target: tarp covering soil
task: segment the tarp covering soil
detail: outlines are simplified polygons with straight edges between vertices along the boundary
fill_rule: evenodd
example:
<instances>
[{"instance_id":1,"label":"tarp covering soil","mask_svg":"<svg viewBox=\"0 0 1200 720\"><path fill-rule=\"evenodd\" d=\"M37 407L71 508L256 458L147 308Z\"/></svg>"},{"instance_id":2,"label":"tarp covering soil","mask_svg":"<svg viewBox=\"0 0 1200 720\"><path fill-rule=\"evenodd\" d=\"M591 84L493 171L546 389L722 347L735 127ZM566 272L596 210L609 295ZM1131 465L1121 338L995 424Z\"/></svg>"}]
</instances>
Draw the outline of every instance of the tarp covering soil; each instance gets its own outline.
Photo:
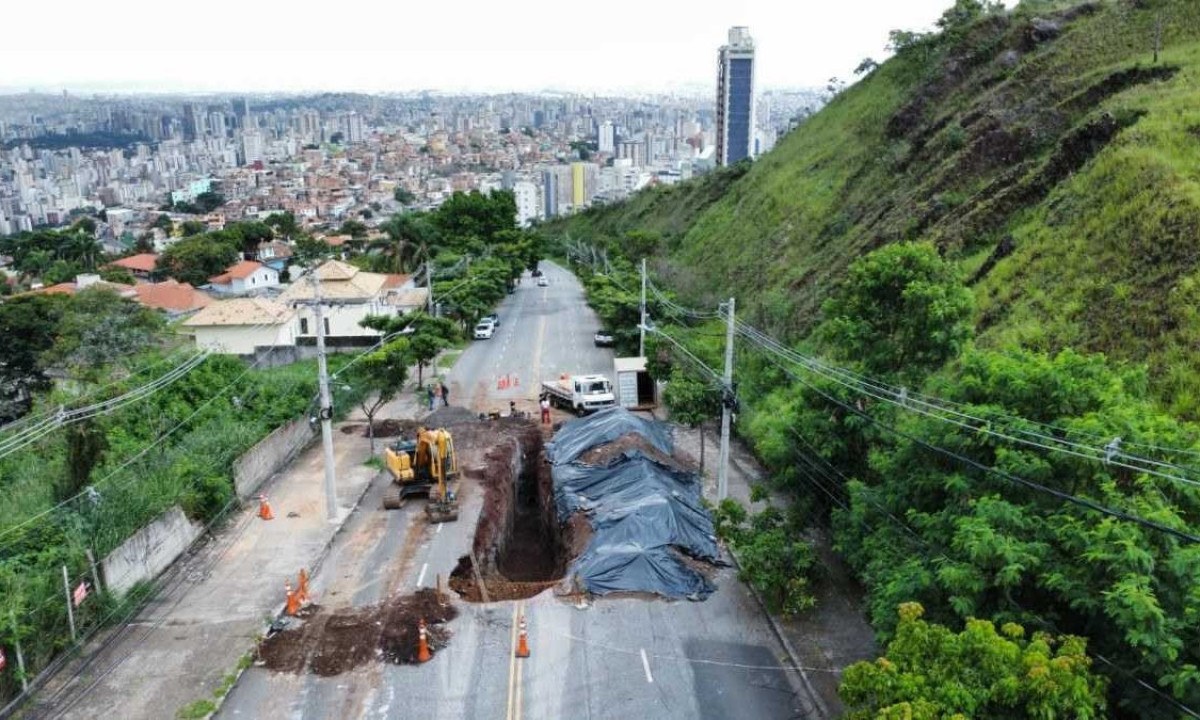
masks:
<instances>
[{"instance_id":1,"label":"tarp covering soil","mask_svg":"<svg viewBox=\"0 0 1200 720\"><path fill-rule=\"evenodd\" d=\"M623 408L615 407L595 413L590 416L565 422L546 446L546 456L550 463L556 465L571 463L592 448L615 441L631 433L639 435L661 453L669 456L672 452L672 442L669 429L666 424L642 418Z\"/></svg>"},{"instance_id":2,"label":"tarp covering soil","mask_svg":"<svg viewBox=\"0 0 1200 720\"><path fill-rule=\"evenodd\" d=\"M394 664L412 664L417 662L419 620L424 619L427 625L427 640L432 653L447 644L451 633L442 625L458 614L450 603L442 604L433 589L422 589L411 595L398 596L377 605L328 611L318 609L302 620L293 620L297 625L264 639L257 649L257 662L272 670L295 673L309 671L322 676L336 675L373 661L382 661Z\"/></svg>"},{"instance_id":3,"label":"tarp covering soil","mask_svg":"<svg viewBox=\"0 0 1200 720\"><path fill-rule=\"evenodd\" d=\"M577 522L580 515L586 517L592 533L584 551L571 564L566 574L590 593L602 595L617 592L648 592L672 598L705 599L715 588L693 563L685 562L679 553L715 564L721 561L711 518L701 502L701 486L697 474L680 470L670 458L660 459L657 447L648 453L634 446L615 455L608 453L608 464L596 466L575 462L552 466L555 507L559 523ZM660 436L658 428L650 428L649 436Z\"/></svg>"}]
</instances>

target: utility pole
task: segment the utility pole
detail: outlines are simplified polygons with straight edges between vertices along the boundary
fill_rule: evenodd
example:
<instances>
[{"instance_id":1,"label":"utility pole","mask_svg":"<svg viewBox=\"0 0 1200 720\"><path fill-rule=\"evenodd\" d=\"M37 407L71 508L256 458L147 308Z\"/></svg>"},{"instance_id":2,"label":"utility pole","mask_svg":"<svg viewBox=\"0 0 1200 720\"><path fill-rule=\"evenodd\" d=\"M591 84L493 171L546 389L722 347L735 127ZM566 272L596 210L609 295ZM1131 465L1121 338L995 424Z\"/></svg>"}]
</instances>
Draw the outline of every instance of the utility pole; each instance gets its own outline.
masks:
<instances>
[{"instance_id":1,"label":"utility pole","mask_svg":"<svg viewBox=\"0 0 1200 720\"><path fill-rule=\"evenodd\" d=\"M728 493L728 477L729 447L732 415L733 393L733 353L735 330L735 299L731 297L728 302L727 309L727 326L725 356L725 362L722 397L722 420L720 442L718 477L718 502L725 499Z\"/></svg>"},{"instance_id":2,"label":"utility pole","mask_svg":"<svg viewBox=\"0 0 1200 720\"><path fill-rule=\"evenodd\" d=\"M327 518L330 522L336 522L338 515L336 490L335 463L331 422L332 418L332 404L326 355L324 317L318 270L314 267L309 274L314 290L314 310L316 330L320 408L319 415L321 422L325 468L325 487Z\"/></svg>"},{"instance_id":3,"label":"utility pole","mask_svg":"<svg viewBox=\"0 0 1200 720\"><path fill-rule=\"evenodd\" d=\"M640 330L639 347L639 357L645 357L645 339L646 317L646 294L647 286L646 259L643 257L641 261L641 288L640 311L640 321L639 326Z\"/></svg>"}]
</instances>

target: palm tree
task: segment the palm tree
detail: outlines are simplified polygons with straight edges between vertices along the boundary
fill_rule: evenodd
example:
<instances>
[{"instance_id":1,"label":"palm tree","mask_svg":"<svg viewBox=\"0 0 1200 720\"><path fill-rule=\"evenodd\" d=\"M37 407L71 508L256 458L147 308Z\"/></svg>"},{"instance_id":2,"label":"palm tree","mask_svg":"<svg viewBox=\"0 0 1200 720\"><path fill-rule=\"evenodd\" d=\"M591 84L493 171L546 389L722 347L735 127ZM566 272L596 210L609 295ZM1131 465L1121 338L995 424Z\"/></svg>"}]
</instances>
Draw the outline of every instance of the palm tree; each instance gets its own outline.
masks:
<instances>
[{"instance_id":1,"label":"palm tree","mask_svg":"<svg viewBox=\"0 0 1200 720\"><path fill-rule=\"evenodd\" d=\"M95 268L102 250L94 237L82 232L75 232L64 235L57 248L57 256L64 261L77 263L87 270L91 270Z\"/></svg>"}]
</instances>

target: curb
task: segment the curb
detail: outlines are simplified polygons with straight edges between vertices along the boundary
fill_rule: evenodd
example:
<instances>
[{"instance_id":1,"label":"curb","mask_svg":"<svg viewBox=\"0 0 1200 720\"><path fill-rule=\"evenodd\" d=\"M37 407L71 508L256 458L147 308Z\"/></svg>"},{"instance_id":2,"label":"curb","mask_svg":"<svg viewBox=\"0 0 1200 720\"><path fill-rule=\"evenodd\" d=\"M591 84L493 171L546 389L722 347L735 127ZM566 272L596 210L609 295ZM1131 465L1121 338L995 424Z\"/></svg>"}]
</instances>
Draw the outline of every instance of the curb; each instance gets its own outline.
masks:
<instances>
[{"instance_id":1,"label":"curb","mask_svg":"<svg viewBox=\"0 0 1200 720\"><path fill-rule=\"evenodd\" d=\"M829 709L813 686L803 665L797 658L797 654L774 615L770 612L765 602L755 587L750 582L742 582L755 599L774 634L786 653L791 668L800 679L803 686L813 701L817 716L823 720L830 717ZM732 560L740 575L742 568L740 562L732 549L727 547L726 551Z\"/></svg>"},{"instance_id":2,"label":"curb","mask_svg":"<svg viewBox=\"0 0 1200 720\"><path fill-rule=\"evenodd\" d=\"M345 516L338 525L318 554L311 567L310 578L315 578L329 554L335 540L340 536L349 520L359 508L366 495L380 477L386 474L387 470L381 470L370 480L364 484L364 488L354 500ZM247 669L253 667L253 663L248 667L237 669L234 682L230 684L225 694L220 697L214 704L214 711L205 717L212 718L219 712L226 699L238 685L242 676ZM280 604L271 616L272 620L264 624L258 636L262 637L273 622L282 616L286 607L286 602Z\"/></svg>"}]
</instances>

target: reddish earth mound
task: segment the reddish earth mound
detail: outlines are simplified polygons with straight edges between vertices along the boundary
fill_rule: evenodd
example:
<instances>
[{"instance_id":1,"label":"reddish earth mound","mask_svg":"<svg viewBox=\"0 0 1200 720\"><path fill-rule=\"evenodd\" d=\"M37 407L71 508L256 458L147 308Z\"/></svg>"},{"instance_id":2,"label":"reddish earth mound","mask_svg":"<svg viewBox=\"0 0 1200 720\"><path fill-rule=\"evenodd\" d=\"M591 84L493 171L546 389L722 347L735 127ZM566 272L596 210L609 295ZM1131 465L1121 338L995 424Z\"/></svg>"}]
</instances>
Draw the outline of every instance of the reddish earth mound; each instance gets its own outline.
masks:
<instances>
[{"instance_id":1,"label":"reddish earth mound","mask_svg":"<svg viewBox=\"0 0 1200 720\"><path fill-rule=\"evenodd\" d=\"M412 435L420 424L414 421L405 419L383 419L374 422L374 435L376 438L397 437L403 435ZM369 437L369 428L364 425L361 434L364 437Z\"/></svg>"},{"instance_id":2,"label":"reddish earth mound","mask_svg":"<svg viewBox=\"0 0 1200 720\"><path fill-rule=\"evenodd\" d=\"M642 436L636 433L629 433L618 438L612 442L594 447L580 455L577 461L588 465L599 466L604 466L625 452L631 450L639 450L647 456L667 466L678 469L685 469L680 461L673 457L662 452L655 447Z\"/></svg>"},{"instance_id":3,"label":"reddish earth mound","mask_svg":"<svg viewBox=\"0 0 1200 720\"><path fill-rule=\"evenodd\" d=\"M298 673L308 669L320 676L337 675L375 660L382 660L396 664L415 664L418 648L418 623L423 618L427 624L428 645L433 652L447 644L450 632L440 625L456 617L457 612L451 605L442 603L433 589L422 589L411 595L399 596L377 605L329 612L319 610L301 625L268 637L259 644L256 655L259 663L274 671Z\"/></svg>"}]
</instances>

